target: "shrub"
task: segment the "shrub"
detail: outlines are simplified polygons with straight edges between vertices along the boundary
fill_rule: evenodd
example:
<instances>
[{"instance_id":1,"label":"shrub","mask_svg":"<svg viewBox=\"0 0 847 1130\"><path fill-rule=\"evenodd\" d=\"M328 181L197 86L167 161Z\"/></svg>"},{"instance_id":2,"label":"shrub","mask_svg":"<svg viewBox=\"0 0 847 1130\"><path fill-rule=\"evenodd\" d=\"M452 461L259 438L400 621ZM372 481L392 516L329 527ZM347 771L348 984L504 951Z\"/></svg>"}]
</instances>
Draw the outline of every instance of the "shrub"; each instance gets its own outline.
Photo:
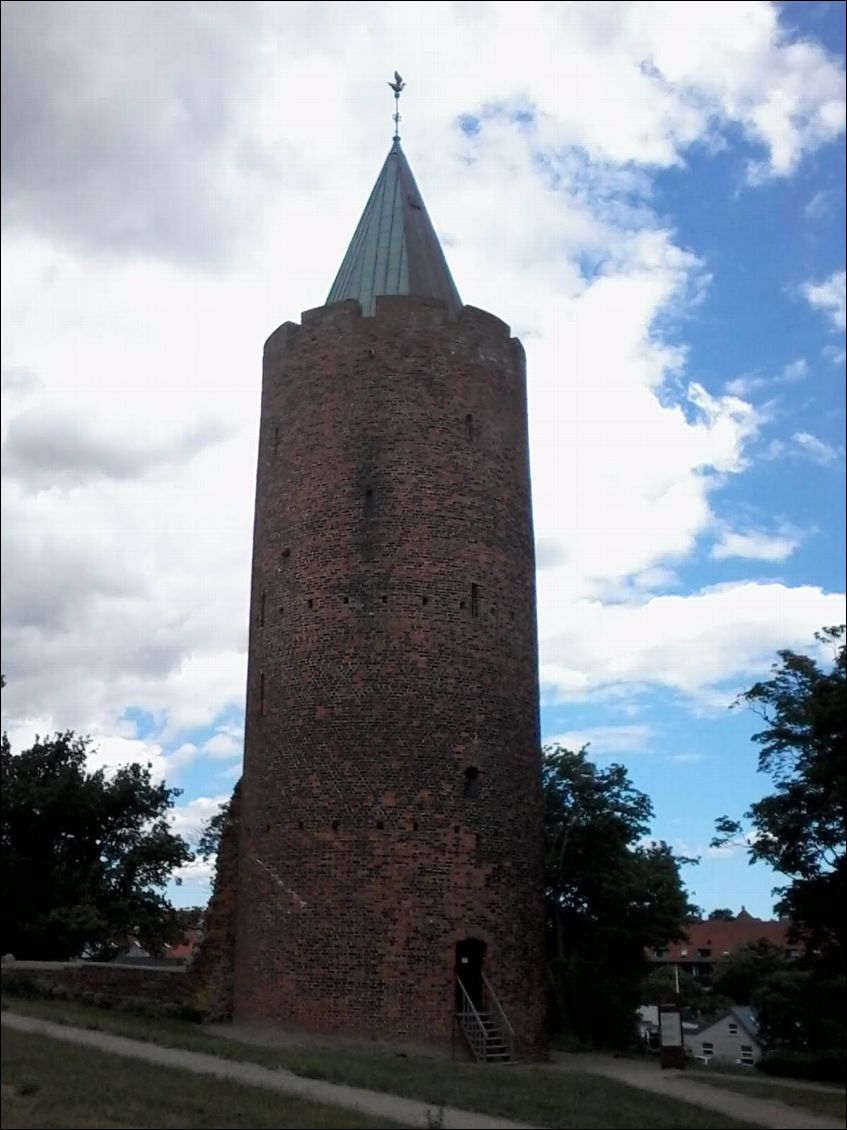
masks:
<instances>
[{"instance_id":1,"label":"shrub","mask_svg":"<svg viewBox=\"0 0 847 1130\"><path fill-rule=\"evenodd\" d=\"M823 1082L844 1083L847 1079L847 1049L832 1049L808 1051L784 1049L766 1052L757 1064L758 1069L767 1075L784 1076Z\"/></svg>"}]
</instances>

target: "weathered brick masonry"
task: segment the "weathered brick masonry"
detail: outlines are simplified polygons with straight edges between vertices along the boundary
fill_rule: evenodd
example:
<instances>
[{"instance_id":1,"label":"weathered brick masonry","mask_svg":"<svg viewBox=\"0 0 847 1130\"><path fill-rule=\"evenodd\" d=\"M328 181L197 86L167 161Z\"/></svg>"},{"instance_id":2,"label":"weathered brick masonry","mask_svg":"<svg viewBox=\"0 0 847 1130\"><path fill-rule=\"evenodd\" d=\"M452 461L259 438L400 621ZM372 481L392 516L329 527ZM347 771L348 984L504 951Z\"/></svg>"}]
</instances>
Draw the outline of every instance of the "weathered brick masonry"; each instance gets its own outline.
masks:
<instances>
[{"instance_id":1,"label":"weathered brick masonry","mask_svg":"<svg viewBox=\"0 0 847 1130\"><path fill-rule=\"evenodd\" d=\"M456 942L473 937L486 943L484 968L517 1033L523 1055L538 1055L543 1045L543 913L540 770L534 568L523 349L503 322L469 306L454 319L439 300L405 296L377 297L375 316L363 317L355 300L338 302L303 314L302 325L285 323L266 342L256 504L245 754L240 833L234 1000L236 1019L262 1019L315 1031L423 1041L449 1041L453 1022Z\"/></svg>"}]
</instances>

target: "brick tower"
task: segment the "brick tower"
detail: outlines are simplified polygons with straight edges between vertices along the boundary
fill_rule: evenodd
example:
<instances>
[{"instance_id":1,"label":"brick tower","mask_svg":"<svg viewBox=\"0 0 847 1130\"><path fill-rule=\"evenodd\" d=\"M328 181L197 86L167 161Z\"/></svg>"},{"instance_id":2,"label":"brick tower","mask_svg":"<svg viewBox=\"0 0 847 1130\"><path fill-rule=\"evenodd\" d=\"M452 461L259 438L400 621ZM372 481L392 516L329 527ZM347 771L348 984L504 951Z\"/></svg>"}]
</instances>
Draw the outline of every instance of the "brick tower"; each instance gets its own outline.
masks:
<instances>
[{"instance_id":1,"label":"brick tower","mask_svg":"<svg viewBox=\"0 0 847 1130\"><path fill-rule=\"evenodd\" d=\"M234 1016L312 1031L408 1042L448 1042L455 1033L491 1056L513 1046L516 1055L534 1057L543 1051L543 931L542 834L534 566L523 349L500 319L462 304L399 141L395 138L325 305L277 328L265 345L255 521L244 772L241 804L234 984Z\"/></svg>"}]
</instances>

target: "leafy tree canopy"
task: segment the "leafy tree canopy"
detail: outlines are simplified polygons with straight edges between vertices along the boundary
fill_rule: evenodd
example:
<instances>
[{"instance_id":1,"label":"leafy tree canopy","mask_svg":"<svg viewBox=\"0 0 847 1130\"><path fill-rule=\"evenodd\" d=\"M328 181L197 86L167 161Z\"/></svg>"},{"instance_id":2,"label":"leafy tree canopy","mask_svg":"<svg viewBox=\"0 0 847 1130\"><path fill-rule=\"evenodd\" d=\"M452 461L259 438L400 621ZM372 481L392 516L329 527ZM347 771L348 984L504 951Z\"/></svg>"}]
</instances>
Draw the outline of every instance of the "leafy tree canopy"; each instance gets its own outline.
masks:
<instances>
[{"instance_id":1,"label":"leafy tree canopy","mask_svg":"<svg viewBox=\"0 0 847 1130\"><path fill-rule=\"evenodd\" d=\"M729 908L719 908L710 912L708 916L708 920L731 921L735 921L735 913Z\"/></svg>"},{"instance_id":2,"label":"leafy tree canopy","mask_svg":"<svg viewBox=\"0 0 847 1130\"><path fill-rule=\"evenodd\" d=\"M175 869L192 859L187 843L173 832L167 816L179 791L151 781L151 766L129 765L108 776L103 771L89 772L85 764L90 740L68 732L37 740L31 748L13 756L6 734L2 737L2 860L0 872L3 905L2 952L11 952L19 959L68 959L84 955L106 960L122 950L130 933L154 953L166 942L178 940L182 932L174 910L160 893Z\"/></svg>"},{"instance_id":3,"label":"leafy tree canopy","mask_svg":"<svg viewBox=\"0 0 847 1130\"><path fill-rule=\"evenodd\" d=\"M545 749L543 780L545 799L548 974L560 1024L585 1043L623 1045L633 1039L640 984L648 968L644 947L658 947L684 936L684 925L697 910L690 904L679 873L680 858L664 843L645 843L653 812L650 799L631 784L625 767L613 764L601 770L588 760L585 748L576 754L557 746Z\"/></svg>"},{"instance_id":4,"label":"leafy tree canopy","mask_svg":"<svg viewBox=\"0 0 847 1130\"><path fill-rule=\"evenodd\" d=\"M696 1014L701 1017L726 1011L732 1002L727 997L704 985L687 971L680 969L675 977L673 969L667 966L660 966L652 969L641 983L640 1003L644 1005L656 1005L675 999L677 982L679 987L679 1000L682 1007L689 1008Z\"/></svg>"},{"instance_id":5,"label":"leafy tree canopy","mask_svg":"<svg viewBox=\"0 0 847 1130\"><path fill-rule=\"evenodd\" d=\"M731 999L736 1005L750 1005L755 994L773 974L781 972L789 967L789 960L782 949L763 938L739 947L736 951L721 958L716 967L713 977L715 991Z\"/></svg>"},{"instance_id":6,"label":"leafy tree canopy","mask_svg":"<svg viewBox=\"0 0 847 1130\"><path fill-rule=\"evenodd\" d=\"M762 716L766 727L752 738L760 746L759 770L772 778L776 791L753 804L745 815L755 832L749 845L750 862L764 860L790 881L778 890L777 913L790 918L809 951L828 954L836 969L844 972L845 936L844 904L847 891L847 863L844 856L847 837L847 762L845 740L847 725L847 654L844 625L816 632L817 642L831 647L835 658L830 669L822 669L815 658L788 650L780 651L771 679L756 684L738 699ZM740 822L723 816L717 823L716 846L741 835Z\"/></svg>"},{"instance_id":7,"label":"leafy tree canopy","mask_svg":"<svg viewBox=\"0 0 847 1130\"><path fill-rule=\"evenodd\" d=\"M217 813L208 819L204 825L197 843L197 854L206 862L217 855L224 830L229 819L232 806L232 797L221 804Z\"/></svg>"}]
</instances>

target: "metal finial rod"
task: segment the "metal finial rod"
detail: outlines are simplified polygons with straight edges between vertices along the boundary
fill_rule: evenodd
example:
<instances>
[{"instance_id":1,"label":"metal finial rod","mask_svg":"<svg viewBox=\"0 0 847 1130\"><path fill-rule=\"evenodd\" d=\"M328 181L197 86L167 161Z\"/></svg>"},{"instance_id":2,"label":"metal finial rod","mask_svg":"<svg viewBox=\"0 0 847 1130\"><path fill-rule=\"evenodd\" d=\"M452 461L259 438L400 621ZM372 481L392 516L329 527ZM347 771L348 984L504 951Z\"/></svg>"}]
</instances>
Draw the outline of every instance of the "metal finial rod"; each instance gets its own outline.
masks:
<instances>
[{"instance_id":1,"label":"metal finial rod","mask_svg":"<svg viewBox=\"0 0 847 1130\"><path fill-rule=\"evenodd\" d=\"M388 84L394 92L395 104L395 112L393 116L395 127L393 138L396 142L400 140L399 125L401 118L399 111L399 102L400 96L406 84L398 72L395 69L394 76L394 82L388 82Z\"/></svg>"}]
</instances>

